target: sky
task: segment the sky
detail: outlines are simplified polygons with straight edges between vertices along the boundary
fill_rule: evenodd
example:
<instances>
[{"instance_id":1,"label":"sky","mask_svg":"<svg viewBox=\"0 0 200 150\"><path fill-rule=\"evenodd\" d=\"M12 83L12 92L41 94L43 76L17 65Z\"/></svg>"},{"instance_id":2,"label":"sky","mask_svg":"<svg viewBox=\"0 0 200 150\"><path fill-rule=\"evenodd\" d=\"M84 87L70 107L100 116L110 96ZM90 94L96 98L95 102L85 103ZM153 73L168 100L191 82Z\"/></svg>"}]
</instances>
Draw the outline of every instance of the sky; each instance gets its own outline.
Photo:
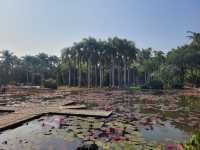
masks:
<instances>
[{"instance_id":1,"label":"sky","mask_svg":"<svg viewBox=\"0 0 200 150\"><path fill-rule=\"evenodd\" d=\"M200 32L200 0L0 0L0 50L6 49L14 52L17 56L30 55L34 55L43 52L47 53L50 55L60 55L60 51L64 47L72 46L73 42L78 42L82 39L90 36L92 37L104 39L111 37L117 36L121 38L126 38L135 42L138 48L146 48L151 47L156 50L161 50L166 52L176 47L190 42L186 36L189 34L185 33L189 30L196 32Z\"/></svg>"}]
</instances>

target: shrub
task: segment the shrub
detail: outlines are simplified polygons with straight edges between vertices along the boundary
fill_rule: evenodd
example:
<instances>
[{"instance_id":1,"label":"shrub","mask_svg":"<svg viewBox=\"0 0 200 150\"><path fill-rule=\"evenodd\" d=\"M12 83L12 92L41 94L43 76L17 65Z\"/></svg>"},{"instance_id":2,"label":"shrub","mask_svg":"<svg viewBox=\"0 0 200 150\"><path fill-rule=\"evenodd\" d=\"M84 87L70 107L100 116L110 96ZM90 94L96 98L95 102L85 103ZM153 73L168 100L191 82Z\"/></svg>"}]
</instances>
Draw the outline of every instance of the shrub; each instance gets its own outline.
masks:
<instances>
[{"instance_id":1,"label":"shrub","mask_svg":"<svg viewBox=\"0 0 200 150\"><path fill-rule=\"evenodd\" d=\"M151 89L163 89L163 82L159 80L153 80L149 82L149 85Z\"/></svg>"},{"instance_id":2,"label":"shrub","mask_svg":"<svg viewBox=\"0 0 200 150\"><path fill-rule=\"evenodd\" d=\"M163 82L159 80L153 80L149 82L141 87L143 89L163 89Z\"/></svg>"},{"instance_id":3,"label":"shrub","mask_svg":"<svg viewBox=\"0 0 200 150\"><path fill-rule=\"evenodd\" d=\"M175 89L182 89L184 85L181 81L177 80L176 79L173 83L172 81L171 87Z\"/></svg>"},{"instance_id":4,"label":"shrub","mask_svg":"<svg viewBox=\"0 0 200 150\"><path fill-rule=\"evenodd\" d=\"M142 84L141 89L150 89L149 84L147 83L143 85Z\"/></svg>"},{"instance_id":5,"label":"shrub","mask_svg":"<svg viewBox=\"0 0 200 150\"><path fill-rule=\"evenodd\" d=\"M130 89L133 90L140 90L141 87L139 86L131 86Z\"/></svg>"},{"instance_id":6,"label":"shrub","mask_svg":"<svg viewBox=\"0 0 200 150\"><path fill-rule=\"evenodd\" d=\"M48 79L44 81L44 87L46 88L53 89L57 89L57 84L56 80L52 79Z\"/></svg>"}]
</instances>

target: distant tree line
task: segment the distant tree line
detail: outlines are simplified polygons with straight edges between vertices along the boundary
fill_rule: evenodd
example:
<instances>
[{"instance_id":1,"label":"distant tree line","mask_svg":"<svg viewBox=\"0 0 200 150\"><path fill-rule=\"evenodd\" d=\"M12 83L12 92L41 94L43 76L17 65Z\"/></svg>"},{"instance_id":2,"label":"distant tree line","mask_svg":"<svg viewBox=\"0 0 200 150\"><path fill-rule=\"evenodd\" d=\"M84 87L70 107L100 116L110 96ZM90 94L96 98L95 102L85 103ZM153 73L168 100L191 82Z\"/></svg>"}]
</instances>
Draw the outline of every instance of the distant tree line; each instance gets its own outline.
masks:
<instances>
[{"instance_id":1,"label":"distant tree line","mask_svg":"<svg viewBox=\"0 0 200 150\"><path fill-rule=\"evenodd\" d=\"M41 85L44 80L50 78L56 79L57 73L57 66L59 62L59 58L56 56L49 56L45 53L41 53L35 56L29 56L29 55L19 58L11 52L7 50L4 50L0 52L0 85L13 84L36 85Z\"/></svg>"},{"instance_id":2,"label":"distant tree line","mask_svg":"<svg viewBox=\"0 0 200 150\"><path fill-rule=\"evenodd\" d=\"M70 47L62 48L60 57L54 56L50 56L47 54L43 53L33 56L26 56L19 58L9 51L5 50L1 51L0 56L0 84L14 84L37 85L43 85L43 82L48 79L54 79L58 85L76 86L83 87L120 87L141 86L145 88L153 88L157 85L163 88L180 88L187 84L198 86L200 85L200 33L188 32L191 43L173 49L166 54L162 51L157 51L150 48L144 49L140 49L136 47L134 42L116 37L105 40L99 40L89 37L77 43L75 43Z\"/></svg>"}]
</instances>

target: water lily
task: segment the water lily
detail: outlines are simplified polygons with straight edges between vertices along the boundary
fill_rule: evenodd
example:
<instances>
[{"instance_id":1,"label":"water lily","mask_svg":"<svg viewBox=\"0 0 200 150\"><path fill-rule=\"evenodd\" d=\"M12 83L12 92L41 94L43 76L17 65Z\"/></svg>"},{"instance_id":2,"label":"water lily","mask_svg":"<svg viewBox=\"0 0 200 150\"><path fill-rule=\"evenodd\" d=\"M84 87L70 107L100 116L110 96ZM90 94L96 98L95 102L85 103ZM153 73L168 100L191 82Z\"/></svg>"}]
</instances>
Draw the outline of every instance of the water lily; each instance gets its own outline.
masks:
<instances>
[{"instance_id":1,"label":"water lily","mask_svg":"<svg viewBox=\"0 0 200 150\"><path fill-rule=\"evenodd\" d=\"M119 135L115 135L114 138L114 140L118 142L119 140L120 142L121 138Z\"/></svg>"},{"instance_id":2,"label":"water lily","mask_svg":"<svg viewBox=\"0 0 200 150\"><path fill-rule=\"evenodd\" d=\"M177 145L177 150L183 150L183 146L180 144Z\"/></svg>"}]
</instances>

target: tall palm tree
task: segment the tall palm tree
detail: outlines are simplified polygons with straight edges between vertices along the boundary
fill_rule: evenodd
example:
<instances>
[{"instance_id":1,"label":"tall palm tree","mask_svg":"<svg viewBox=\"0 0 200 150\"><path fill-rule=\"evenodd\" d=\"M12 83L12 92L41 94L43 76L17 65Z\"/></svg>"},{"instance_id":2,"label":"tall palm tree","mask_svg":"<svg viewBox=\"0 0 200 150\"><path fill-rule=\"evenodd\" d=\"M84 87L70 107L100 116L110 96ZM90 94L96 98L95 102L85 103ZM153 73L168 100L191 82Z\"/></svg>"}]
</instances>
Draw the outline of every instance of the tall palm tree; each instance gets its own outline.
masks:
<instances>
[{"instance_id":1,"label":"tall palm tree","mask_svg":"<svg viewBox=\"0 0 200 150\"><path fill-rule=\"evenodd\" d=\"M62 48L62 52L61 56L62 62L65 62L63 63L67 64L68 68L68 86L71 86L71 69L72 65L71 60L71 48L64 48L63 50Z\"/></svg>"},{"instance_id":2,"label":"tall palm tree","mask_svg":"<svg viewBox=\"0 0 200 150\"><path fill-rule=\"evenodd\" d=\"M80 41L82 42L76 43L75 42L73 47L75 48L73 48L76 52L77 59L78 71L78 82L79 88L81 86L82 78L82 71L81 70L82 62L84 58L84 41Z\"/></svg>"},{"instance_id":3,"label":"tall palm tree","mask_svg":"<svg viewBox=\"0 0 200 150\"><path fill-rule=\"evenodd\" d=\"M115 61L117 53L117 50L118 46L117 48L118 44L117 46L118 38L116 37L112 38L114 39L110 38L108 40L108 46L109 48L108 53L110 57L111 62L110 69L110 85L113 87L115 87Z\"/></svg>"},{"instance_id":4,"label":"tall palm tree","mask_svg":"<svg viewBox=\"0 0 200 150\"><path fill-rule=\"evenodd\" d=\"M104 79L103 76L104 78L103 72L103 68L104 62L106 55L105 56L106 52L106 42L104 41L99 41L98 57L99 71L99 83L100 89L102 87Z\"/></svg>"},{"instance_id":5,"label":"tall palm tree","mask_svg":"<svg viewBox=\"0 0 200 150\"><path fill-rule=\"evenodd\" d=\"M200 33L189 31L186 32L192 34L186 37L189 37L192 41L191 45L192 43L192 45L197 47L200 48Z\"/></svg>"}]
</instances>

